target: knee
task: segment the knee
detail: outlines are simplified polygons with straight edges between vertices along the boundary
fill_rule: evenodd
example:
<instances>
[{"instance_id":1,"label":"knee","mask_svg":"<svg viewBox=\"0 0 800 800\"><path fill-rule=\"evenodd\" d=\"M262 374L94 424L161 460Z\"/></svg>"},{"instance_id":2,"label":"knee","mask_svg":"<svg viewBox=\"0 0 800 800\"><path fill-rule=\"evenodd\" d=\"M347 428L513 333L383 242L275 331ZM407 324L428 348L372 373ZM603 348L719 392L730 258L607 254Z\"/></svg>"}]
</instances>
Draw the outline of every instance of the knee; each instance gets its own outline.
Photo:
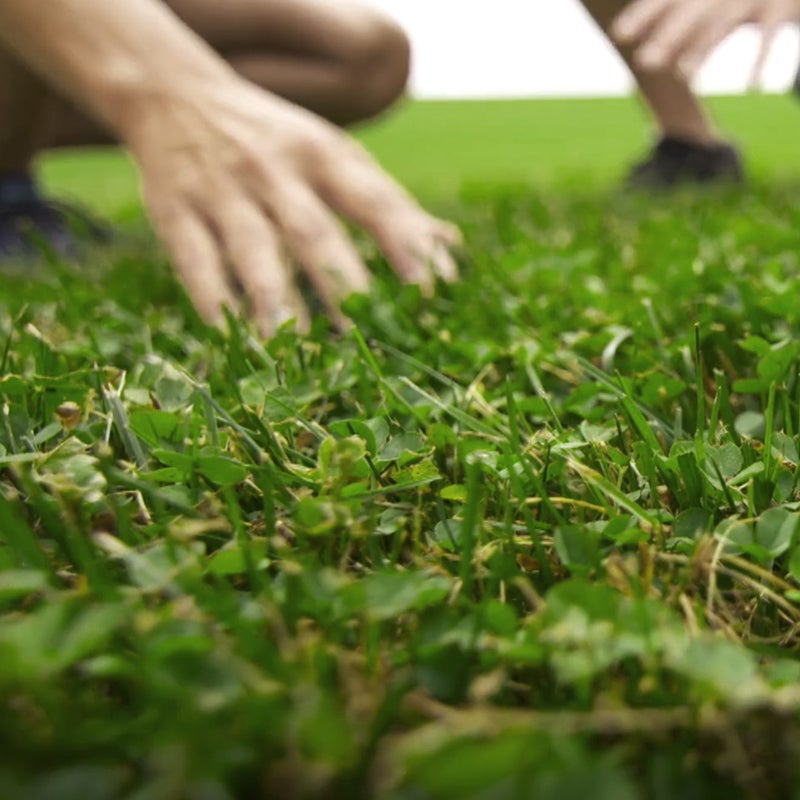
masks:
<instances>
[{"instance_id":1,"label":"knee","mask_svg":"<svg viewBox=\"0 0 800 800\"><path fill-rule=\"evenodd\" d=\"M408 37L399 25L384 18L376 18L367 25L358 45L353 50L348 67L352 81L353 122L377 116L396 102L405 92L410 74L411 48Z\"/></svg>"}]
</instances>

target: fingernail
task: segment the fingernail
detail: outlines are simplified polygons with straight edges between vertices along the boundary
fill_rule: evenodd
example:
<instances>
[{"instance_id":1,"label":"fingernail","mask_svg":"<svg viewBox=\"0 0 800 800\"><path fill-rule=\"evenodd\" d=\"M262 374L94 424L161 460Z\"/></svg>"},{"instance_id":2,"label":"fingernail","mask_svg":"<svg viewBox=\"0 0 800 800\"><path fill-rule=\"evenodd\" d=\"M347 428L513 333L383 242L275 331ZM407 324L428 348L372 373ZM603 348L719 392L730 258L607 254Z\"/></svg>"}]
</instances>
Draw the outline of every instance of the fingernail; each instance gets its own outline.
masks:
<instances>
[{"instance_id":1,"label":"fingernail","mask_svg":"<svg viewBox=\"0 0 800 800\"><path fill-rule=\"evenodd\" d=\"M414 269L402 278L405 283L418 286L423 297L428 298L432 297L434 293L434 281L433 277L428 269L424 268L421 264L417 264ZM433 268L434 260L430 258L430 262Z\"/></svg>"},{"instance_id":2,"label":"fingernail","mask_svg":"<svg viewBox=\"0 0 800 800\"><path fill-rule=\"evenodd\" d=\"M426 279L417 282L420 288L420 292L423 298L427 300L432 299L435 293L434 284L430 280Z\"/></svg>"},{"instance_id":3,"label":"fingernail","mask_svg":"<svg viewBox=\"0 0 800 800\"><path fill-rule=\"evenodd\" d=\"M296 319L296 313L288 308L280 308L274 315L274 324L277 329L289 321Z\"/></svg>"},{"instance_id":4,"label":"fingernail","mask_svg":"<svg viewBox=\"0 0 800 800\"><path fill-rule=\"evenodd\" d=\"M349 318L340 313L331 315L331 320L334 326L340 333L344 333L354 327L353 321Z\"/></svg>"}]
</instances>

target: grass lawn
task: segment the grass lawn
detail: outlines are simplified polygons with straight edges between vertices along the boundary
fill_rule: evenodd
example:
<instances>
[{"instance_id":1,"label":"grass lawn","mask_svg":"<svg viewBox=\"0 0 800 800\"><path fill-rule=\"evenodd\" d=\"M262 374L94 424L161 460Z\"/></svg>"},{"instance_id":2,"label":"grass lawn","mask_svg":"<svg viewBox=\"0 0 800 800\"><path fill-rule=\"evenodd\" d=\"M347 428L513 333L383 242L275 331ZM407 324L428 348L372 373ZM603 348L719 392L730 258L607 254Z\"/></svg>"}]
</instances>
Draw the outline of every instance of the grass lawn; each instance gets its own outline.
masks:
<instances>
[{"instance_id":1,"label":"grass lawn","mask_svg":"<svg viewBox=\"0 0 800 800\"><path fill-rule=\"evenodd\" d=\"M52 262L32 273L8 272L1 288L0 470L0 800L223 800L365 798L385 800L620 800L800 797L800 335L797 149L800 108L786 97L716 100L715 115L745 149L754 179L750 189L649 198L617 192L616 181L648 139L632 101L416 104L362 136L386 164L436 210L453 216L464 227L463 281L427 301L397 283L367 241L362 244L378 276L371 296L349 301L356 329L337 338L320 318L307 338L285 331L265 345L241 324L226 337L201 325L142 226L131 168L117 153L61 154L43 165L46 182L116 218L132 235L77 267Z\"/></svg>"},{"instance_id":2,"label":"grass lawn","mask_svg":"<svg viewBox=\"0 0 800 800\"><path fill-rule=\"evenodd\" d=\"M605 189L615 185L632 162L650 146L650 134L638 104L630 99L410 103L380 122L357 133L392 173L423 199L439 207L448 207L465 191L503 185ZM796 149L800 110L795 98L780 96L754 96L745 98L714 98L708 103L720 128L744 150L750 171L759 178L786 178L800 172ZM126 218L135 215L138 209L135 172L124 156L113 151L99 150L91 154L63 154L46 159L43 176L54 191L69 192L99 210Z\"/></svg>"}]
</instances>

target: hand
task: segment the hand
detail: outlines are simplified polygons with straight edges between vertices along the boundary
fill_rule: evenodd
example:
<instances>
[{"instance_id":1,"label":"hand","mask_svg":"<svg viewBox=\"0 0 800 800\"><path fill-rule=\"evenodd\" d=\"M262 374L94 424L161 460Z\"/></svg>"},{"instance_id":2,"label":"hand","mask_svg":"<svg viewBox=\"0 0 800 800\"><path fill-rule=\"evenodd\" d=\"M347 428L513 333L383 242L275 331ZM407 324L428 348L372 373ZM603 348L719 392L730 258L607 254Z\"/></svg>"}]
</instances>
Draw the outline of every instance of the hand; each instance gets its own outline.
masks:
<instances>
[{"instance_id":1,"label":"hand","mask_svg":"<svg viewBox=\"0 0 800 800\"><path fill-rule=\"evenodd\" d=\"M237 77L210 85L200 85L195 92L146 102L143 109L132 112L121 134L141 170L145 203L157 232L168 249L175 268L200 314L210 323L222 323L224 307L238 309L237 294L242 294L249 314L263 335L268 336L283 322L294 317L302 327L309 318L294 281L290 264L296 262L320 297L337 327L347 325L339 304L349 293L366 291L370 275L336 215L347 218L371 234L403 281L419 283L430 294L436 275L448 281L456 279L456 269L448 248L459 241L458 229L427 214L349 136L314 115L266 93Z\"/></svg>"},{"instance_id":2,"label":"hand","mask_svg":"<svg viewBox=\"0 0 800 800\"><path fill-rule=\"evenodd\" d=\"M734 30L744 23L756 23L762 30L762 42L758 58L754 68L751 83L756 83L760 75L779 27L784 23L800 20L800 0L635 0L618 16L612 32L619 40L636 45L635 59L644 67L657 68L674 67L687 76L693 74L717 46Z\"/></svg>"}]
</instances>

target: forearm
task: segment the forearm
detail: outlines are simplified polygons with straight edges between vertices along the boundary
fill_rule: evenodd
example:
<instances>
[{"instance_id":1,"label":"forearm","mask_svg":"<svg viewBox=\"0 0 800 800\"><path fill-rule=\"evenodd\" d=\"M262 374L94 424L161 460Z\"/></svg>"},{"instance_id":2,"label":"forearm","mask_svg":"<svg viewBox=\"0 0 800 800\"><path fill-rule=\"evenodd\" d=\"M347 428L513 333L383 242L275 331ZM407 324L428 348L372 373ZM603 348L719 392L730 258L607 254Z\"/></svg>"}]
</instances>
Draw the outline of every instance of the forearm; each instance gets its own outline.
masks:
<instances>
[{"instance_id":1,"label":"forearm","mask_svg":"<svg viewBox=\"0 0 800 800\"><path fill-rule=\"evenodd\" d=\"M121 136L135 121L143 106L176 97L185 97L197 88L199 81L209 85L232 76L228 66L205 43L178 20L159 0L48 0L41 2L26 0L0 0L0 42L48 82L62 91Z\"/></svg>"}]
</instances>

